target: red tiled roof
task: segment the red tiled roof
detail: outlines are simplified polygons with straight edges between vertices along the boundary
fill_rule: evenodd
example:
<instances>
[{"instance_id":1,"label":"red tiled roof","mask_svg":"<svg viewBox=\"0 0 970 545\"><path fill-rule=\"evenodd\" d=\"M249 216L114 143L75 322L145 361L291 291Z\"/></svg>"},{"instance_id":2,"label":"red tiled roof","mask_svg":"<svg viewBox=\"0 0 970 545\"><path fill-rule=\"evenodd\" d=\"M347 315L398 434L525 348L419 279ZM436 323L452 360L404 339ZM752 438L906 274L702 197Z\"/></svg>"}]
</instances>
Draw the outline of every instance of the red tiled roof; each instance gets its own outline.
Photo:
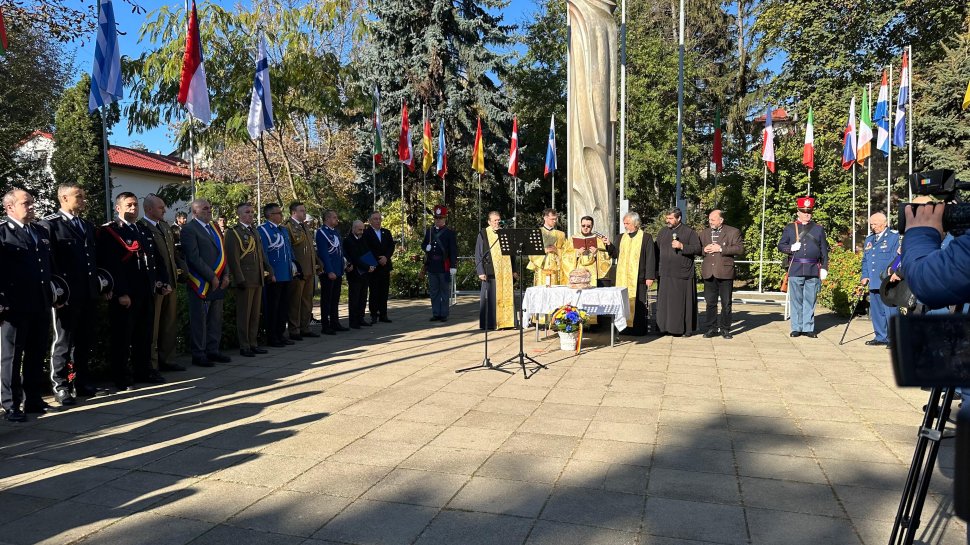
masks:
<instances>
[{"instance_id":1,"label":"red tiled roof","mask_svg":"<svg viewBox=\"0 0 970 545\"><path fill-rule=\"evenodd\" d=\"M777 121L787 121L789 118L787 111L783 108L778 108L773 110L772 111L772 119L773 123ZM766 116L767 115L763 114L755 118L755 123L765 124Z\"/></svg>"},{"instance_id":2,"label":"red tiled roof","mask_svg":"<svg viewBox=\"0 0 970 545\"><path fill-rule=\"evenodd\" d=\"M111 145L109 149L109 161L112 166L165 174L177 177L190 178L190 169L188 163L182 159L121 146ZM200 170L196 169L196 176L205 177Z\"/></svg>"},{"instance_id":3,"label":"red tiled roof","mask_svg":"<svg viewBox=\"0 0 970 545\"><path fill-rule=\"evenodd\" d=\"M53 140L54 138L52 134L44 131L39 130L35 130L27 137L22 140L18 145L21 146L25 144L36 137L41 137L46 139Z\"/></svg>"}]
</instances>

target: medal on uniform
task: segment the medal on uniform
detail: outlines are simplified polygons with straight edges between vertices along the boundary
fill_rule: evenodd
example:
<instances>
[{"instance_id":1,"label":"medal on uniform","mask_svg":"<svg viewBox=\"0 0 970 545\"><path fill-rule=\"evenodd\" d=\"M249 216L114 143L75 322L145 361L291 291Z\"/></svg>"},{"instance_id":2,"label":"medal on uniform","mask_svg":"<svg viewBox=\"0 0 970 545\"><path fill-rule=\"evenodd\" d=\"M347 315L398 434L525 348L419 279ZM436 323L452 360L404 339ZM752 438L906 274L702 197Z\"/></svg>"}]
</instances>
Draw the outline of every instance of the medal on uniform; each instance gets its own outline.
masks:
<instances>
[{"instance_id":1,"label":"medal on uniform","mask_svg":"<svg viewBox=\"0 0 970 545\"><path fill-rule=\"evenodd\" d=\"M428 244L425 249L425 251L430 252L432 248L433 247L429 244Z\"/></svg>"}]
</instances>

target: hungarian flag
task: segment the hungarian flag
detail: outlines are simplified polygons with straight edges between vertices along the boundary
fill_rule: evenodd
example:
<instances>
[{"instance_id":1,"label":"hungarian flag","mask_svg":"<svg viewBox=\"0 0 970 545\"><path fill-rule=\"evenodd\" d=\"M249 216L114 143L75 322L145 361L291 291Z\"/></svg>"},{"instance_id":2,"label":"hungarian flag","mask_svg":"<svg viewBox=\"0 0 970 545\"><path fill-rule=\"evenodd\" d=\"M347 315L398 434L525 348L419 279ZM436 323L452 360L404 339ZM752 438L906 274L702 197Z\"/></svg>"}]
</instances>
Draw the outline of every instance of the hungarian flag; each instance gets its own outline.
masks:
<instances>
[{"instance_id":1,"label":"hungarian flag","mask_svg":"<svg viewBox=\"0 0 970 545\"><path fill-rule=\"evenodd\" d=\"M5 26L5 21L3 16L2 7L0 7L0 53L5 54L8 48L8 44Z\"/></svg>"},{"instance_id":2,"label":"hungarian flag","mask_svg":"<svg viewBox=\"0 0 970 545\"><path fill-rule=\"evenodd\" d=\"M485 171L484 162L484 150L480 117L478 119L477 128L473 150L472 157L472 168L481 175Z\"/></svg>"},{"instance_id":3,"label":"hungarian flag","mask_svg":"<svg viewBox=\"0 0 970 545\"><path fill-rule=\"evenodd\" d=\"M509 164L508 167L508 173L514 177L518 177L518 166L519 160L518 145L517 122L517 118L513 118L513 128L511 140Z\"/></svg>"},{"instance_id":4,"label":"hungarian flag","mask_svg":"<svg viewBox=\"0 0 970 545\"><path fill-rule=\"evenodd\" d=\"M857 157L857 161L860 165L864 165L866 159L870 157L871 151L871 143L873 136L868 90L864 87L863 91L862 108L858 138Z\"/></svg>"},{"instance_id":5,"label":"hungarian flag","mask_svg":"<svg viewBox=\"0 0 970 545\"><path fill-rule=\"evenodd\" d=\"M423 125L423 134L422 141L423 155L422 170L426 174L434 163L432 144L432 130L430 121L426 116Z\"/></svg>"},{"instance_id":6,"label":"hungarian flag","mask_svg":"<svg viewBox=\"0 0 970 545\"><path fill-rule=\"evenodd\" d=\"M765 125L762 134L763 145L762 150L762 158L766 165L767 169L774 173L776 169L774 147L774 134L772 120L772 111L769 106L766 111Z\"/></svg>"},{"instance_id":7,"label":"hungarian flag","mask_svg":"<svg viewBox=\"0 0 970 545\"><path fill-rule=\"evenodd\" d=\"M197 11L195 1L193 0L189 18L178 100L189 112L193 116L206 124L210 122L211 116L206 76L203 63L202 49Z\"/></svg>"},{"instance_id":8,"label":"hungarian flag","mask_svg":"<svg viewBox=\"0 0 970 545\"><path fill-rule=\"evenodd\" d=\"M852 167L856 160L856 147L855 116L855 100L853 95L850 104L850 109L848 122L844 132L843 140L844 144L842 159L842 167L847 170Z\"/></svg>"},{"instance_id":9,"label":"hungarian flag","mask_svg":"<svg viewBox=\"0 0 970 545\"><path fill-rule=\"evenodd\" d=\"M965 109L970 108L970 82L968 82L967 90L965 95L963 99L962 108L963 109ZM3 47L6 47L5 43Z\"/></svg>"},{"instance_id":10,"label":"hungarian flag","mask_svg":"<svg viewBox=\"0 0 970 545\"><path fill-rule=\"evenodd\" d=\"M715 170L718 174L723 171L722 128L720 114L720 110L716 108L714 130L713 153L713 162L715 165Z\"/></svg>"},{"instance_id":11,"label":"hungarian flag","mask_svg":"<svg viewBox=\"0 0 970 545\"><path fill-rule=\"evenodd\" d=\"M376 84L374 88L373 101L372 126L374 130L373 157L375 164L380 164L383 158L382 145L383 136L382 131L382 126L380 113L379 90Z\"/></svg>"},{"instance_id":12,"label":"hungarian flag","mask_svg":"<svg viewBox=\"0 0 970 545\"><path fill-rule=\"evenodd\" d=\"M802 163L809 171L814 170L814 155L815 151L814 142L814 122L813 109L810 107L805 133L805 139L803 153Z\"/></svg>"},{"instance_id":13,"label":"hungarian flag","mask_svg":"<svg viewBox=\"0 0 970 545\"><path fill-rule=\"evenodd\" d=\"M412 173L415 169L413 157L413 149L410 134L408 110L405 101L402 100L402 124L400 137L398 145L398 153L399 159Z\"/></svg>"},{"instance_id":14,"label":"hungarian flag","mask_svg":"<svg viewBox=\"0 0 970 545\"><path fill-rule=\"evenodd\" d=\"M448 173L446 144L443 119L439 123L439 148L437 158L437 174L443 181Z\"/></svg>"}]
</instances>

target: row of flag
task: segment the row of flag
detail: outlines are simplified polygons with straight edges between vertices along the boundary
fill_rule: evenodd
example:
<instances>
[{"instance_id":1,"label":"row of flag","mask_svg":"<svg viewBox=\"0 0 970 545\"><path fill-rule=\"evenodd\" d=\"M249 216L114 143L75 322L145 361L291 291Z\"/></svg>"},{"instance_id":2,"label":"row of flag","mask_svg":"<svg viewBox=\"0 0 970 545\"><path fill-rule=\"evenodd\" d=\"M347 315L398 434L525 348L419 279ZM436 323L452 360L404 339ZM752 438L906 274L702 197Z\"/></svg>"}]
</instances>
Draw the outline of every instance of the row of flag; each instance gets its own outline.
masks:
<instances>
[{"instance_id":1,"label":"row of flag","mask_svg":"<svg viewBox=\"0 0 970 545\"><path fill-rule=\"evenodd\" d=\"M425 112L423 123L422 148L422 171L426 174L433 165L437 165L435 174L444 180L448 172L447 159L447 151L443 119L439 121L438 142L438 152L436 157L433 150L431 123ZM402 101L401 120L401 127L397 150L399 162L411 172L415 171L416 165L410 129L408 108L406 101ZM373 94L373 111L372 118L373 140L373 163L375 167L384 161L383 144L383 129L380 114L380 90L375 86ZM485 164L484 143L480 116L477 121L475 138L472 150L472 169L480 175L486 171ZM513 123L507 172L511 177L518 177L520 160L519 155L517 118L513 117ZM551 119L544 170L544 177L554 173L557 168L554 121L554 115Z\"/></svg>"}]
</instances>

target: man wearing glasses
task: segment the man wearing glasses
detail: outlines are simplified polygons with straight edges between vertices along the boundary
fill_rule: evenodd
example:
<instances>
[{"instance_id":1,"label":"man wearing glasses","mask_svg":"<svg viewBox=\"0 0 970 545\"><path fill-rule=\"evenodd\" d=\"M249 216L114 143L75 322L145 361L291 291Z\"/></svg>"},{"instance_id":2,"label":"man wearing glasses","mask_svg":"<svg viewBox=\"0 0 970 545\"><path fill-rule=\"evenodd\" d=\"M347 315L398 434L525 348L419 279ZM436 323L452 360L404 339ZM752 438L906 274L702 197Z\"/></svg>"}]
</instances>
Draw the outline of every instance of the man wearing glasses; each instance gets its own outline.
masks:
<instances>
[{"instance_id":1,"label":"man wearing glasses","mask_svg":"<svg viewBox=\"0 0 970 545\"><path fill-rule=\"evenodd\" d=\"M821 283L827 277L828 257L828 247L823 226L811 221L816 199L810 197L797 198L797 219L786 226L777 247L780 251L788 256L784 263L788 276L789 297L791 308L791 337L805 336L811 338L817 338L817 334L814 330L814 309Z\"/></svg>"},{"instance_id":2,"label":"man wearing glasses","mask_svg":"<svg viewBox=\"0 0 970 545\"><path fill-rule=\"evenodd\" d=\"M282 226L283 220L282 208L276 203L269 203L263 207L263 214L267 220L257 229L266 259L272 271L270 281L264 288L266 307L264 311L264 323L267 334L267 344L272 347L282 347L296 343L284 337L288 316L288 291L295 267L293 252L288 234Z\"/></svg>"}]
</instances>

